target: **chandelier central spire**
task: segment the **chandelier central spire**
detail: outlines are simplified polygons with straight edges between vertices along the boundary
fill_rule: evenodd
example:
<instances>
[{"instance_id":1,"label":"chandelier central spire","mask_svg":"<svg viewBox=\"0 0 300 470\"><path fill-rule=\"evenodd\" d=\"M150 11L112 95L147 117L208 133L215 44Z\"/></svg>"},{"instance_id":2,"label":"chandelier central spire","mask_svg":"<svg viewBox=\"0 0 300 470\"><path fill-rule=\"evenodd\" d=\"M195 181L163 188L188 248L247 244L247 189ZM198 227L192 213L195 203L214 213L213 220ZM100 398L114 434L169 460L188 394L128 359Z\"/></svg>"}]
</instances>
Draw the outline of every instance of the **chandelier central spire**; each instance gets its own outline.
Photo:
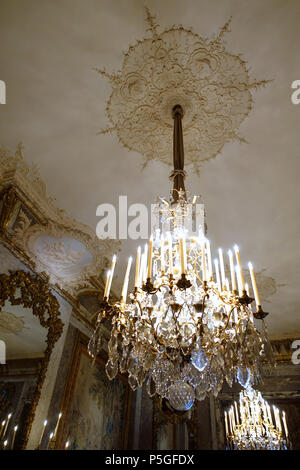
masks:
<instances>
[{"instance_id":1,"label":"chandelier central spire","mask_svg":"<svg viewBox=\"0 0 300 470\"><path fill-rule=\"evenodd\" d=\"M184 152L183 135L182 124L183 110L180 105L175 105L172 111L172 115L174 120L173 137L173 161L174 169L169 178L173 178L173 193L172 193L174 202L178 202L179 192L181 190L185 197L185 186L184 181L185 177L184 164Z\"/></svg>"}]
</instances>

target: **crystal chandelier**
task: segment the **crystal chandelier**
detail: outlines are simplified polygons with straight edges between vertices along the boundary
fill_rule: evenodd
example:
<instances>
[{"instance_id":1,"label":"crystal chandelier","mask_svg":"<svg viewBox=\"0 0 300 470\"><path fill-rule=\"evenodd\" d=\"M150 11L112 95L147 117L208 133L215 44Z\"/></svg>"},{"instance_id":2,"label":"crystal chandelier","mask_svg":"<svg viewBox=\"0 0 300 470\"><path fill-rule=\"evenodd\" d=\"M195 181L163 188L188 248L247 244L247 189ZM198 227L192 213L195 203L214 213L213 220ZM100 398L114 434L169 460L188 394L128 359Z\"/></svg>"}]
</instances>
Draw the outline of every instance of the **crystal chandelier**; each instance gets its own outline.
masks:
<instances>
[{"instance_id":1,"label":"crystal chandelier","mask_svg":"<svg viewBox=\"0 0 300 470\"><path fill-rule=\"evenodd\" d=\"M227 449L236 450L286 450L291 447L289 439L288 429L286 419L286 415L284 411L280 414L278 408L273 405L272 410L268 402L262 398L261 393L250 387L241 392L239 396L239 405L235 402L228 411L225 411L225 427L226 433Z\"/></svg>"},{"instance_id":2,"label":"crystal chandelier","mask_svg":"<svg viewBox=\"0 0 300 470\"><path fill-rule=\"evenodd\" d=\"M254 300L250 295L245 280L238 246L228 252L229 267L228 280L222 249L218 253L218 259L212 260L210 242L206 239L204 223L198 228L197 236L189 236L187 228L192 216L192 209L196 199L190 200L184 186L184 156L182 126L183 109L177 105L173 109L174 128L173 139L174 170L171 175L174 185L169 202L163 198L158 209L163 223L169 221L170 231L158 230L150 239L143 253L138 247L136 259L134 291L127 297L128 284L132 258L128 262L120 301L111 304L109 298L116 258L114 257L107 277L104 295L94 332L90 340L88 348L90 355L95 359L104 343L101 324L105 318L111 318L112 327L108 348L109 358L106 365L106 372L110 380L119 372L127 373L130 386L134 390L145 382L150 396L157 394L166 399L175 410L188 410L193 406L195 399L203 400L210 391L217 397L225 379L230 386L236 380L245 387L259 379L261 365L264 360L274 365L271 347L268 342L263 318L268 314L262 309L253 268L249 263L249 268L256 305L253 310L251 304ZM255 323L255 318L262 321L261 329Z\"/></svg>"}]
</instances>

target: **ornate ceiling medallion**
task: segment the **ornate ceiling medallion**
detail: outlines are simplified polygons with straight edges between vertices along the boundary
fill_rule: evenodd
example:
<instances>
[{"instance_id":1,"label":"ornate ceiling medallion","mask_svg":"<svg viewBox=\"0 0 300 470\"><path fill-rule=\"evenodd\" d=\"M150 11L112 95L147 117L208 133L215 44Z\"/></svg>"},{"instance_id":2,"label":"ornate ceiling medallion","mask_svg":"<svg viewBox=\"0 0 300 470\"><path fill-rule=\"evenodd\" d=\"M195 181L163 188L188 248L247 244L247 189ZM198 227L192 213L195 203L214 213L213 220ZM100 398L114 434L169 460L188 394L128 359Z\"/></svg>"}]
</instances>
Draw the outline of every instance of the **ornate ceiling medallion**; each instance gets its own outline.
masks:
<instances>
[{"instance_id":1,"label":"ornate ceiling medallion","mask_svg":"<svg viewBox=\"0 0 300 470\"><path fill-rule=\"evenodd\" d=\"M251 80L246 64L239 55L235 55L227 51L223 42L224 33L228 31L230 20L223 26L217 36L212 39L205 38L180 25L158 32L158 26L147 8L147 21L151 37L140 40L127 51L120 71L115 74L108 73L103 69L95 69L111 81L112 92L107 104L107 114L112 126L99 132L103 134L116 131L120 142L128 149L139 153L145 157L145 165L151 160L157 159L169 165L171 161L172 135L171 109L179 102L184 112L184 132L186 164L192 164L197 172L202 161L211 159L221 152L225 143L234 140L245 141L236 132L251 109L253 100L250 90L266 84L266 80L259 81Z\"/></svg>"}]
</instances>

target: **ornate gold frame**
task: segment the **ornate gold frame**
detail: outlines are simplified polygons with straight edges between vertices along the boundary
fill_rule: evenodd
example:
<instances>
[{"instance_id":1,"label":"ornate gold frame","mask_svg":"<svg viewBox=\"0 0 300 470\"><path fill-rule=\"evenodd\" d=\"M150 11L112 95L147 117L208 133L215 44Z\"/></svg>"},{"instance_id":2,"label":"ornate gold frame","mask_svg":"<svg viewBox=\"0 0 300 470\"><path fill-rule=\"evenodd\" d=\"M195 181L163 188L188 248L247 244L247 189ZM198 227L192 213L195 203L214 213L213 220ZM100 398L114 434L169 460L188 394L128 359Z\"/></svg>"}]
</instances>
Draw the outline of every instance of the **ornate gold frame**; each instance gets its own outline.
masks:
<instances>
[{"instance_id":1,"label":"ornate gold frame","mask_svg":"<svg viewBox=\"0 0 300 470\"><path fill-rule=\"evenodd\" d=\"M27 430L22 438L22 450L26 447L34 418L37 405L39 401L50 358L54 345L61 335L63 330L63 323L59 317L59 304L56 298L51 292L48 280L42 278L35 274L19 270L20 271L9 271L9 274L0 274L0 312L8 299L12 305L22 305L26 308L31 308L34 315L39 318L40 323L43 327L48 329L47 338L46 340L47 344L41 369L39 374L31 410L26 420L25 429ZM17 294L17 289L21 291Z\"/></svg>"}]
</instances>

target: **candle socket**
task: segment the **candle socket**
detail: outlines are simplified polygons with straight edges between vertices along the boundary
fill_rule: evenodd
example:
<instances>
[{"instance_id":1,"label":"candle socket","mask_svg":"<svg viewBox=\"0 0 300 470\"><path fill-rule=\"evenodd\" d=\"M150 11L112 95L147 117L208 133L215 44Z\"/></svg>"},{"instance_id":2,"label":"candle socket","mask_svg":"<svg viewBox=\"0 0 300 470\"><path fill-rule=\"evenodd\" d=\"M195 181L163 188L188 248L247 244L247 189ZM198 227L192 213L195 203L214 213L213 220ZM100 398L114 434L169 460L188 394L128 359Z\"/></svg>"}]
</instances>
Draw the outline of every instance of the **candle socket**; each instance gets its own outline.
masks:
<instances>
[{"instance_id":1,"label":"candle socket","mask_svg":"<svg viewBox=\"0 0 300 470\"><path fill-rule=\"evenodd\" d=\"M186 279L186 274L182 272L181 277L178 281L176 285L181 290L186 290L186 289L191 287L192 285L190 281L191 280Z\"/></svg>"},{"instance_id":2,"label":"candle socket","mask_svg":"<svg viewBox=\"0 0 300 470\"><path fill-rule=\"evenodd\" d=\"M258 305L257 310L256 312L253 312L253 316L257 319L262 319L266 317L269 313L268 312L264 312L262 309L261 305Z\"/></svg>"},{"instance_id":3,"label":"candle socket","mask_svg":"<svg viewBox=\"0 0 300 470\"><path fill-rule=\"evenodd\" d=\"M148 277L146 283L143 284L142 289L144 291L149 294L154 294L157 290L156 288L155 290L153 283L151 282L151 278Z\"/></svg>"},{"instance_id":4,"label":"candle socket","mask_svg":"<svg viewBox=\"0 0 300 470\"><path fill-rule=\"evenodd\" d=\"M106 314L112 315L115 311L115 307L109 303L107 297L104 297L102 301L101 300L100 305L101 311L100 309L101 317L98 316L99 322L106 318Z\"/></svg>"},{"instance_id":5,"label":"candle socket","mask_svg":"<svg viewBox=\"0 0 300 470\"><path fill-rule=\"evenodd\" d=\"M48 445L48 449L46 450L54 450L56 445L56 437L53 437L50 441Z\"/></svg>"},{"instance_id":6,"label":"candle socket","mask_svg":"<svg viewBox=\"0 0 300 470\"><path fill-rule=\"evenodd\" d=\"M243 290L242 292L242 296L240 297L239 298L239 302L243 305L247 305L251 304L254 300L254 298L248 296L247 292L245 291L247 290Z\"/></svg>"}]
</instances>

